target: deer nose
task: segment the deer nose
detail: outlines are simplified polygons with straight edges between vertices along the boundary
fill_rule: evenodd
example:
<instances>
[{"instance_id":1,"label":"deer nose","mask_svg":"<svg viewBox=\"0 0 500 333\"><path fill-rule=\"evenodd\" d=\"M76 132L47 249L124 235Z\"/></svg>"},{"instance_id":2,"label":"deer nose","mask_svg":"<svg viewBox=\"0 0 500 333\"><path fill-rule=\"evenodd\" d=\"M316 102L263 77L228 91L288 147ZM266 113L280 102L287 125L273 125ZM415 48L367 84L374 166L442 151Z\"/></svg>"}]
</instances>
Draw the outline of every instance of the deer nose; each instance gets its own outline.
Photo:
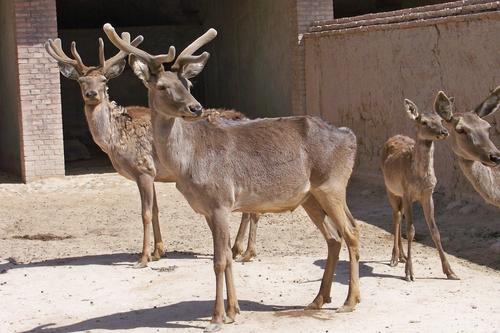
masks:
<instances>
[{"instance_id":1,"label":"deer nose","mask_svg":"<svg viewBox=\"0 0 500 333\"><path fill-rule=\"evenodd\" d=\"M86 97L89 98L93 98L97 96L97 92L94 90L89 90L91 91L87 91L85 94Z\"/></svg>"},{"instance_id":2,"label":"deer nose","mask_svg":"<svg viewBox=\"0 0 500 333\"><path fill-rule=\"evenodd\" d=\"M441 130L441 134L447 136L449 135L449 133L446 129L442 129L444 130Z\"/></svg>"},{"instance_id":3,"label":"deer nose","mask_svg":"<svg viewBox=\"0 0 500 333\"><path fill-rule=\"evenodd\" d=\"M496 164L497 165L499 165L500 163L500 153L495 153L497 154L490 154L489 156L490 160Z\"/></svg>"},{"instance_id":4,"label":"deer nose","mask_svg":"<svg viewBox=\"0 0 500 333\"><path fill-rule=\"evenodd\" d=\"M203 111L203 107L199 104L194 104L196 105L190 105L189 108L190 111L198 116L200 116L201 115Z\"/></svg>"}]
</instances>

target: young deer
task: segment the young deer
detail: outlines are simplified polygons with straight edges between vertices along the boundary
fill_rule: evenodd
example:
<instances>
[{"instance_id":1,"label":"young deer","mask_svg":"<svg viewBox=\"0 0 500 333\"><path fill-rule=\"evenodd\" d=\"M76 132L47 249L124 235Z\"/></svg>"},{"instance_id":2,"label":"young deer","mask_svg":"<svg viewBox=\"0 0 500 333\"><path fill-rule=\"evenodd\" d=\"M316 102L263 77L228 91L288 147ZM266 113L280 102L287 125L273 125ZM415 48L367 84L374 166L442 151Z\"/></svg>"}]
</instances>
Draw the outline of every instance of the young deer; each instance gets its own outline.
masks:
<instances>
[{"instance_id":1,"label":"young deer","mask_svg":"<svg viewBox=\"0 0 500 333\"><path fill-rule=\"evenodd\" d=\"M190 93L190 79L200 73L209 58L207 51L195 57L194 52L216 36L216 31L211 29L183 50L168 71L163 68L163 63L175 61L175 48L171 46L167 55L153 56L120 38L110 24L105 24L104 30L111 42L120 49L131 54L130 62L136 74L148 88L149 104L152 109L154 144L161 162L175 175L177 187L197 213L204 215L211 230L214 244L214 269L216 280L216 293L214 310L211 322L206 331L220 330L226 312L228 322L233 322L239 310L233 279L228 217L231 211L259 213L289 211L301 205L324 236L328 249L328 255L319 293L308 308L318 309L331 301L330 292L334 271L338 260L342 237L346 241L350 258L350 275L349 290L346 301L339 311L352 311L360 300L359 281L359 235L357 223L349 211L346 201L346 188L354 164L356 149L356 138L352 131L346 128L337 128L316 117L309 116L251 120L243 122L234 122L216 125L198 120L202 112L202 107ZM223 295L224 281L227 289L227 309L225 312Z\"/></svg>"},{"instance_id":2,"label":"young deer","mask_svg":"<svg viewBox=\"0 0 500 333\"><path fill-rule=\"evenodd\" d=\"M426 221L432 237L440 256L443 271L449 279L459 279L452 270L441 245L440 234L434 218L434 205L432 196L437 182L435 175L433 163L434 145L434 140L444 140L448 135L448 131L442 126L440 117L434 113L419 113L417 106L411 100L405 99L404 104L409 118L415 122L416 130L416 141L406 136L399 135L389 138L383 148L381 158L381 165L388 197L392 210L392 214L394 234L394 244L390 266L396 266L399 261L406 262L405 269L406 281L414 281L414 275L412 266L411 245L415 233L413 223L412 206L415 201L420 202L423 208ZM403 215L407 223L408 256L405 258L403 247L400 227Z\"/></svg>"},{"instance_id":3,"label":"young deer","mask_svg":"<svg viewBox=\"0 0 500 333\"><path fill-rule=\"evenodd\" d=\"M490 124L482 118L494 113L499 108L500 102L500 85L474 110L469 112L454 114L453 111L454 106L452 98L448 98L442 91L438 94L436 111L443 118L443 122L450 133L451 148L457 157L461 170L477 192L481 195L486 202L500 208L500 151L494 144L489 137Z\"/></svg>"},{"instance_id":4,"label":"young deer","mask_svg":"<svg viewBox=\"0 0 500 333\"><path fill-rule=\"evenodd\" d=\"M58 63L60 72L66 77L77 81L80 86L85 105L84 110L88 125L93 139L109 157L115 170L121 175L137 183L141 197L142 215L144 233L142 253L138 262L135 267L139 268L147 266L148 261L160 259L164 252L158 217L158 209L154 181L169 182L175 181L174 176L160 164L152 145L151 113L149 108L136 106L122 107L109 99L107 82L121 74L126 63L127 53L121 51L113 57L106 60L104 56L104 43L100 37L99 42L99 53L100 65L93 67L85 66L77 50L75 41L71 45L71 49L74 59L68 57L62 49L61 39L49 40L45 45L46 50ZM220 119L239 120L246 117L240 113L232 110L222 110L214 109L204 111L204 116L212 122L216 122ZM154 250L151 257L149 249L150 243L151 225L153 226L154 242ZM254 216L242 216L242 226L248 225L248 219L255 220L259 217ZM132 41L132 45L138 46L143 40L143 36L139 36ZM130 40L130 35L126 32L121 36L126 40ZM250 248L254 252L254 242Z\"/></svg>"}]
</instances>

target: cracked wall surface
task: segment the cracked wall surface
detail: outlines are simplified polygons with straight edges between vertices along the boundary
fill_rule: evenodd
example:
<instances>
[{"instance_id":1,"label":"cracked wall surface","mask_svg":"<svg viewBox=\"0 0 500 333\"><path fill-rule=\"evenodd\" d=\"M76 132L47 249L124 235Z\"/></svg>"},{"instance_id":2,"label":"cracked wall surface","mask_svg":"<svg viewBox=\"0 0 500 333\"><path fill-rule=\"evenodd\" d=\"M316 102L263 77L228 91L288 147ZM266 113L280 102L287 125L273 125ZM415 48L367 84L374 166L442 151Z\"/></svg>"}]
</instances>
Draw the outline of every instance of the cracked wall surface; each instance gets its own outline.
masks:
<instances>
[{"instance_id":1,"label":"cracked wall surface","mask_svg":"<svg viewBox=\"0 0 500 333\"><path fill-rule=\"evenodd\" d=\"M419 21L394 28L387 26L337 32L319 32L306 35L306 108L308 114L319 115L338 126L348 126L356 132L359 146L355 174L382 183L379 158L380 148L389 137L398 134L414 136L413 124L407 117L403 108L403 99L408 98L415 102L422 111L431 111L437 90L442 90L455 98L456 112L470 111L487 96L490 90L500 84L500 44L496 42L500 28L500 12L487 12L458 17L454 16L433 21ZM446 142L438 142L435 151L435 166L438 179L438 191L464 198L481 201L460 171L454 156ZM491 135L496 145L500 147L500 112L486 119L493 124Z\"/></svg>"}]
</instances>

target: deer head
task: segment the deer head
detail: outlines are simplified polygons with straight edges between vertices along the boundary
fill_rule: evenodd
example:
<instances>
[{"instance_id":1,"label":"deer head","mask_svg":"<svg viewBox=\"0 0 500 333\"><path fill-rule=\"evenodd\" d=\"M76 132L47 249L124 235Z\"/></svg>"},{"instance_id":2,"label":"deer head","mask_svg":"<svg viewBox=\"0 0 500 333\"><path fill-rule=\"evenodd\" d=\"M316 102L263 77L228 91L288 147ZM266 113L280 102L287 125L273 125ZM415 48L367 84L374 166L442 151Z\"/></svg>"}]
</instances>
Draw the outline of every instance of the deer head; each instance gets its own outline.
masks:
<instances>
[{"instance_id":1,"label":"deer head","mask_svg":"<svg viewBox=\"0 0 500 333\"><path fill-rule=\"evenodd\" d=\"M195 118L201 116L203 109L200 103L191 95L190 90L192 85L189 80L199 74L203 69L209 57L209 52L204 52L196 57L192 54L205 44L212 40L218 34L214 29L210 29L203 35L197 39L183 50L179 55L169 70L164 70L163 63L173 62L175 58L175 48L171 45L167 54L157 55L152 55L142 50L137 48L126 40L119 37L114 28L108 22L103 28L110 41L118 48L123 51L130 54L129 59L129 63L133 69L135 74L140 78L149 91L149 97L150 107L164 115L170 117Z\"/></svg>"},{"instance_id":2,"label":"deer head","mask_svg":"<svg viewBox=\"0 0 500 333\"><path fill-rule=\"evenodd\" d=\"M454 114L453 111L454 105L452 99L447 97L445 93L441 91L439 92L435 102L435 110L443 120L443 123L450 132L451 142L451 147L455 154L464 159L468 160L481 162L484 166L495 167L500 165L500 152L491 140L489 136L489 130L491 126L488 122L482 119L487 116L494 113L498 108L500 104L500 85L474 110L469 112Z\"/></svg>"},{"instance_id":3,"label":"deer head","mask_svg":"<svg viewBox=\"0 0 500 333\"><path fill-rule=\"evenodd\" d=\"M84 100L86 104L98 104L107 97L107 81L120 75L125 67L127 52L119 51L116 55L109 59L105 59L104 52L104 45L103 40L99 37L99 66L86 66L83 62L76 48L76 44L73 40L71 44L71 51L73 58L68 57L62 49L61 40L58 38L54 40L49 39L45 44L46 51L57 61L61 74L67 78L75 80L79 83ZM122 39L128 41L131 45L138 46L143 40L142 36L137 37L130 43L130 33L122 33Z\"/></svg>"},{"instance_id":4,"label":"deer head","mask_svg":"<svg viewBox=\"0 0 500 333\"><path fill-rule=\"evenodd\" d=\"M405 109L407 113L409 118L415 122L417 133L417 137L422 140L428 140L432 141L445 139L449 134L446 128L442 125L441 118L434 112L420 113L417 106L409 99L404 100Z\"/></svg>"}]
</instances>

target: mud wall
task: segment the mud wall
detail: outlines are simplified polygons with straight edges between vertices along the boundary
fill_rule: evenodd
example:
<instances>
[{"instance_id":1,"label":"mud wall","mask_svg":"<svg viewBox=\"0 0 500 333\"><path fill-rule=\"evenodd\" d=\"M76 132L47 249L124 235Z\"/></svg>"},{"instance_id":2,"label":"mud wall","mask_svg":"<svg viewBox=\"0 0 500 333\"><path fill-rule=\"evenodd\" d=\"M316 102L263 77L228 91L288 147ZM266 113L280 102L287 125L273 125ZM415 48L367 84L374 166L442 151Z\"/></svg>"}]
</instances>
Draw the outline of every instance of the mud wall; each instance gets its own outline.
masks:
<instances>
[{"instance_id":1,"label":"mud wall","mask_svg":"<svg viewBox=\"0 0 500 333\"><path fill-rule=\"evenodd\" d=\"M457 112L470 110L482 101L495 86L500 85L500 44L496 43L500 29L500 14L496 5L488 4L484 10L468 12L444 9L442 17L436 16L405 22L411 11L403 12L399 20L390 20L370 26L368 22L353 23L356 19L340 21L340 26L332 22L330 27L318 27L305 36L306 54L306 106L308 114L319 115L335 124L352 128L357 135L359 147L355 175L379 182L383 181L379 166L379 152L386 139L396 134L414 135L413 125L404 112L403 99L408 98L414 101L421 110L431 110L437 90L443 90L450 96L455 96ZM439 182L437 191L481 201L460 171L447 142L438 142L435 153L435 167ZM495 143L500 147L500 112L486 119L494 125L491 134ZM370 19L376 19L377 15L371 15ZM475 1L482 4L488 1Z\"/></svg>"}]
</instances>

